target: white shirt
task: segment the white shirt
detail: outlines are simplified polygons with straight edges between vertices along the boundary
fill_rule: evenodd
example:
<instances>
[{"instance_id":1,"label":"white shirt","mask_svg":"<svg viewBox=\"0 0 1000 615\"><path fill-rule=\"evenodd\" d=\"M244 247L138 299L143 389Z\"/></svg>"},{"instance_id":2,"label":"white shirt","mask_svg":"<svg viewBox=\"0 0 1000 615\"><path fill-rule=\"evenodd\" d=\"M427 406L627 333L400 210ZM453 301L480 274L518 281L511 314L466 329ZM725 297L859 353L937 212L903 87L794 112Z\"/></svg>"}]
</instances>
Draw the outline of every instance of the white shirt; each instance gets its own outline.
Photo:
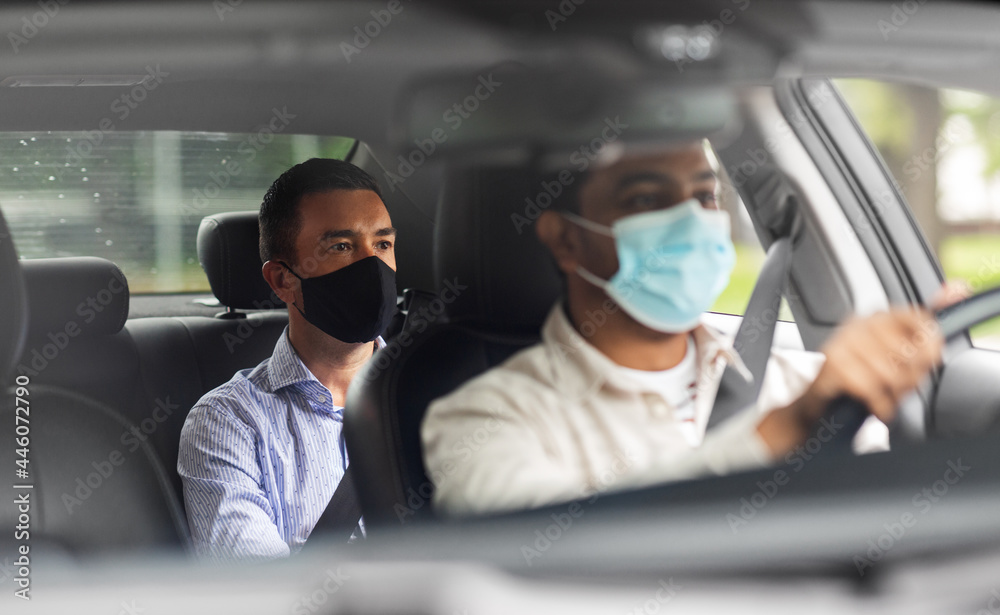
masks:
<instances>
[{"instance_id":1,"label":"white shirt","mask_svg":"<svg viewBox=\"0 0 1000 615\"><path fill-rule=\"evenodd\" d=\"M696 360L696 349L693 335L688 335L685 354L679 364L666 370L645 370L635 369L615 364L612 378L624 382L630 381L640 388L647 388L659 394L667 403L663 410L672 413L674 420L678 422L684 436L693 446L699 445L704 434L698 428L696 422L696 407L698 366Z\"/></svg>"},{"instance_id":2,"label":"white shirt","mask_svg":"<svg viewBox=\"0 0 1000 615\"><path fill-rule=\"evenodd\" d=\"M555 305L542 328L542 342L519 353L430 405L421 429L426 468L435 486L434 503L439 512L454 515L507 511L573 500L606 490L632 488L707 475L718 475L763 466L775 461L755 429L763 414L793 402L815 378L825 358L819 353L774 349L755 408L741 413L706 434L705 429L726 363L748 375L737 354L731 351L731 341L701 324L691 332L689 347L696 370L693 422L678 416L677 396L657 380L621 367L587 342L571 325L560 304ZM857 451L884 449L888 447L888 431L884 424L870 418L854 443ZM683 364L662 374L686 389Z\"/></svg>"}]
</instances>

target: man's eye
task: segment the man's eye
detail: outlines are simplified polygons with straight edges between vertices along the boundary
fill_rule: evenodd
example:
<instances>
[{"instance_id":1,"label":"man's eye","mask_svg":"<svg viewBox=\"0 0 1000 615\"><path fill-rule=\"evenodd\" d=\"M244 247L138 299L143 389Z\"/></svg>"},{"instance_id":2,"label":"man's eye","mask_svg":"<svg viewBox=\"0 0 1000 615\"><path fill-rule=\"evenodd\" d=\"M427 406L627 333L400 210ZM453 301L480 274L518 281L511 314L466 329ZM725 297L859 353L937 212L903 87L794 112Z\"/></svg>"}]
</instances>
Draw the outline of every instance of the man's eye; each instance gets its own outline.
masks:
<instances>
[{"instance_id":1,"label":"man's eye","mask_svg":"<svg viewBox=\"0 0 1000 615\"><path fill-rule=\"evenodd\" d=\"M329 250L332 251L342 252L347 251L350 247L348 243L341 242L330 246Z\"/></svg>"},{"instance_id":2,"label":"man's eye","mask_svg":"<svg viewBox=\"0 0 1000 615\"><path fill-rule=\"evenodd\" d=\"M393 245L392 242L388 241L382 241L377 244L377 245L379 249L383 250L387 250L391 249Z\"/></svg>"},{"instance_id":3,"label":"man's eye","mask_svg":"<svg viewBox=\"0 0 1000 615\"><path fill-rule=\"evenodd\" d=\"M627 207L631 209L646 210L655 209L661 207L664 200L659 194L651 193L646 194L640 194L630 197L626 201Z\"/></svg>"},{"instance_id":4,"label":"man's eye","mask_svg":"<svg viewBox=\"0 0 1000 615\"><path fill-rule=\"evenodd\" d=\"M715 192L708 192L706 193L700 193L696 195L696 197L702 205L709 206L714 206L717 200Z\"/></svg>"}]
</instances>

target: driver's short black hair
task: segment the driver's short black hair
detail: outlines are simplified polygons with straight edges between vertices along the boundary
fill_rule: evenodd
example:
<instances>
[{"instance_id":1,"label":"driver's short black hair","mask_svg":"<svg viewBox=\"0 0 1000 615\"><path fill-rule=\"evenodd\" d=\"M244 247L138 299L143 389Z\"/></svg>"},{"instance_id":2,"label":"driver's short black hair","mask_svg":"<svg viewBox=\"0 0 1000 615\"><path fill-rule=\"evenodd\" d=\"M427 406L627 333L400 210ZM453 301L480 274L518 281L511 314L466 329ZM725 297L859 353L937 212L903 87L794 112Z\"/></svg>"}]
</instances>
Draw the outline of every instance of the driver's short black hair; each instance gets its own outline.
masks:
<instances>
[{"instance_id":1,"label":"driver's short black hair","mask_svg":"<svg viewBox=\"0 0 1000 615\"><path fill-rule=\"evenodd\" d=\"M265 194L259 212L259 252L262 262L281 259L294 264L295 258L294 242L302 224L297 208L301 198L306 195L342 189L349 190L371 190L381 198L382 194L377 179L357 166L343 160L312 158L290 168L279 176Z\"/></svg>"},{"instance_id":2,"label":"driver's short black hair","mask_svg":"<svg viewBox=\"0 0 1000 615\"><path fill-rule=\"evenodd\" d=\"M545 192L552 196L554 192L553 188L558 187L559 193L552 197L551 204L546 208L555 211L566 211L579 214L580 210L579 196L581 187L586 181L589 175L586 169L573 168L567 165L554 169L541 170L537 166L534 170L535 180L533 184L540 192Z\"/></svg>"}]
</instances>

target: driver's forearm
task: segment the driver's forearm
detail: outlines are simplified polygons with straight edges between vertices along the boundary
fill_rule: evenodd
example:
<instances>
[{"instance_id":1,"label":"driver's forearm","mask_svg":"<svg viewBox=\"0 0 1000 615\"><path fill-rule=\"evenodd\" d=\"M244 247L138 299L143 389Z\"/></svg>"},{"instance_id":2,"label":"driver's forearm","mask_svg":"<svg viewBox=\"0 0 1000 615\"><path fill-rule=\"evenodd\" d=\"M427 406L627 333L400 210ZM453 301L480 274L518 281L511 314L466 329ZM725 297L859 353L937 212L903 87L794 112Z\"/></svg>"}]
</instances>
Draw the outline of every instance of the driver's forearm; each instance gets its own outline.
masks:
<instances>
[{"instance_id":1,"label":"driver's forearm","mask_svg":"<svg viewBox=\"0 0 1000 615\"><path fill-rule=\"evenodd\" d=\"M775 409L763 417L757 427L757 433L770 450L773 459L782 457L806 440L821 417L826 404L811 387L804 394L789 404Z\"/></svg>"},{"instance_id":2,"label":"driver's forearm","mask_svg":"<svg viewBox=\"0 0 1000 615\"><path fill-rule=\"evenodd\" d=\"M807 436L807 423L801 419L801 412L796 406L798 402L793 402L793 404L776 409L766 415L757 426L757 433L768 448L772 458L779 458L785 455L804 441Z\"/></svg>"}]
</instances>

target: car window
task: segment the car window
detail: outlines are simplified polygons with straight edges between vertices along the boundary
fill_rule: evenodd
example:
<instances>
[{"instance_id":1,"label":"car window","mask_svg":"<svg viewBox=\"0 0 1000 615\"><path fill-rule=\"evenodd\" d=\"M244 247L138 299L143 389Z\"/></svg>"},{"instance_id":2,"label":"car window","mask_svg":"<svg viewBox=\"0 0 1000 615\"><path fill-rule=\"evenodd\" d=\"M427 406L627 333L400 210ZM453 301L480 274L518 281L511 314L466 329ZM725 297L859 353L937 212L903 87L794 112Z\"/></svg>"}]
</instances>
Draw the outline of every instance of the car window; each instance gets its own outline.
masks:
<instances>
[{"instance_id":1,"label":"car window","mask_svg":"<svg viewBox=\"0 0 1000 615\"><path fill-rule=\"evenodd\" d=\"M198 225L204 216L221 212L257 209L266 190L278 175L289 167L310 157L345 158L356 141L343 137L279 134L264 129L253 133L225 133L154 131L9 132L0 134L0 203L22 259L85 255L106 258L122 267L133 293L205 292L210 286L198 262L195 244Z\"/></svg>"},{"instance_id":2,"label":"car window","mask_svg":"<svg viewBox=\"0 0 1000 615\"><path fill-rule=\"evenodd\" d=\"M891 173L949 280L963 280L974 293L1000 285L1000 99L973 92L871 80L851 79L834 81L843 97ZM1000 350L1000 319L995 319L970 329L973 345Z\"/></svg>"}]
</instances>

